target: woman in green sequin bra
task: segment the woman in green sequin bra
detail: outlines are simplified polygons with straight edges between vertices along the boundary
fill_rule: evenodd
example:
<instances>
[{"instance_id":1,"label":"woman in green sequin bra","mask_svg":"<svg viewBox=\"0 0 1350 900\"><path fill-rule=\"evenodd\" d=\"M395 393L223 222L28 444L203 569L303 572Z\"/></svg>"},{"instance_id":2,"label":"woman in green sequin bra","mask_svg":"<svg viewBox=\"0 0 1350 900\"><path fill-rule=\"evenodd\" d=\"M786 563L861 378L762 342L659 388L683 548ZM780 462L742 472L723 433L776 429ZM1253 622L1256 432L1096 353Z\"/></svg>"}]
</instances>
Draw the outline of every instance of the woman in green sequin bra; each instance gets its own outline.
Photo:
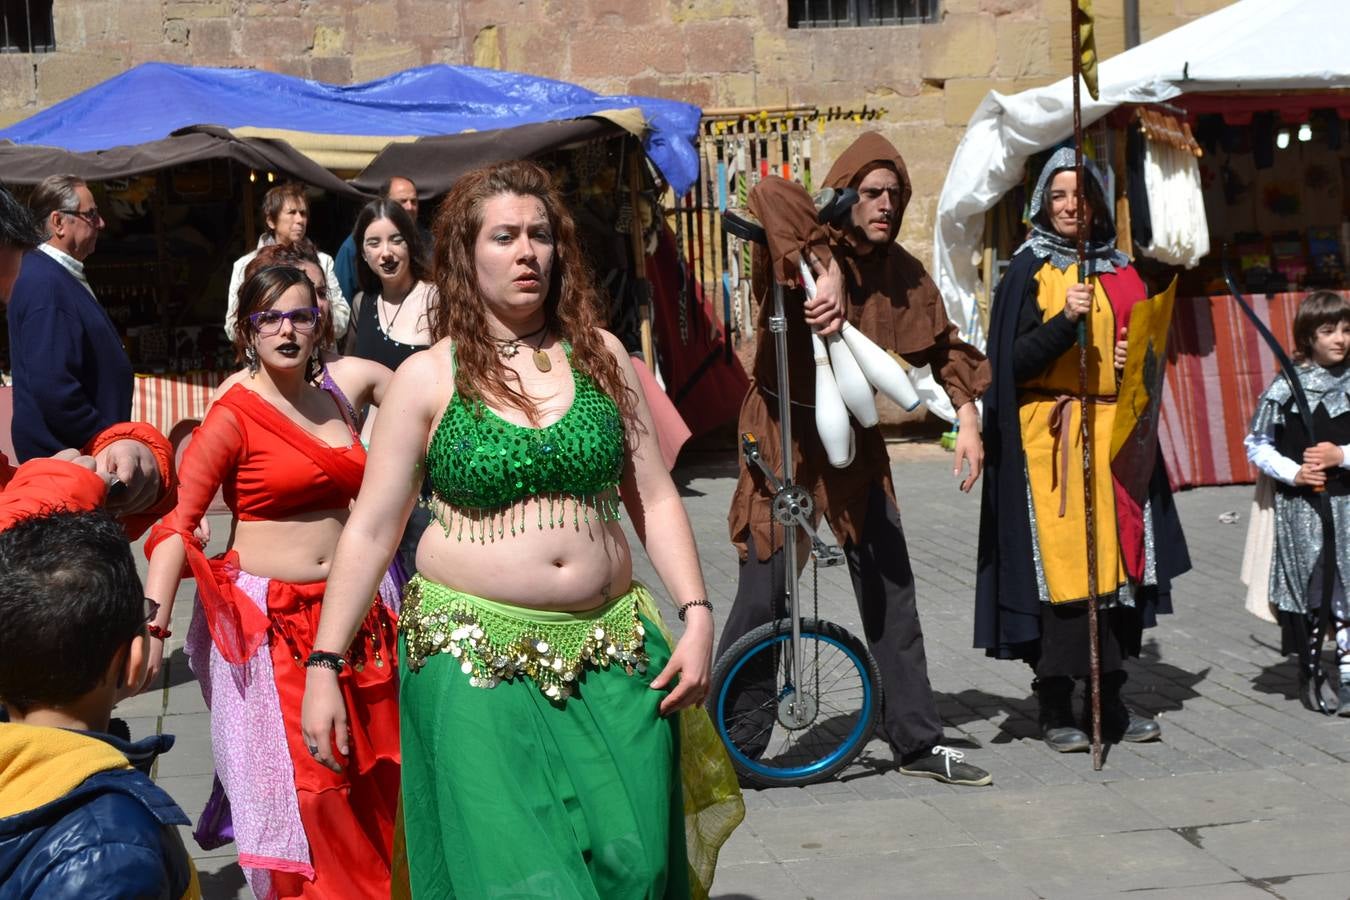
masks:
<instances>
[{"instance_id":1,"label":"woman in green sequin bra","mask_svg":"<svg viewBox=\"0 0 1350 900\"><path fill-rule=\"evenodd\" d=\"M533 163L509 161L464 175L443 202L435 222L439 304L432 317L433 346L409 359L395 375L376 426L362 489L336 552L315 647L334 652L349 645L428 474L438 523L423 534L401 617L404 670L400 695L408 876L416 896L477 897L516 892L583 898L706 897L719 846L743 814L733 774L701 706L709 685L713 626L691 527L656 446L654 429L625 348L601 327L600 306L569 215L544 170ZM347 752L346 715L332 670L310 668L303 717L307 743L321 762ZM631 553L618 518L621 501L687 627L677 644L664 629L650 593L633 579ZM686 816L694 816L699 841L686 847ZM502 822L508 822L513 841L501 841Z\"/></svg>"}]
</instances>

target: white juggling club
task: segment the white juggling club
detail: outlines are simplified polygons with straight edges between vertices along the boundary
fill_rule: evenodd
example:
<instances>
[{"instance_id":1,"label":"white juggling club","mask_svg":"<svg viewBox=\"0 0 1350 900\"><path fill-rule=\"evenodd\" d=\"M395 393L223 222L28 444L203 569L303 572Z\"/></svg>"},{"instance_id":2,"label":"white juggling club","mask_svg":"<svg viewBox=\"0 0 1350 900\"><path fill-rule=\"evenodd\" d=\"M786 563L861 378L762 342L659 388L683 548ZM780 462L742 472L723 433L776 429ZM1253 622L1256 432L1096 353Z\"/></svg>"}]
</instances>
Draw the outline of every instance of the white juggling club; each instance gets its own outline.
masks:
<instances>
[{"instance_id":1,"label":"white juggling club","mask_svg":"<svg viewBox=\"0 0 1350 900\"><path fill-rule=\"evenodd\" d=\"M908 376L896 360L857 329L845 322L842 327L840 333L861 370L872 385L905 410L910 412L917 407L920 400Z\"/></svg>"},{"instance_id":2,"label":"white juggling club","mask_svg":"<svg viewBox=\"0 0 1350 900\"><path fill-rule=\"evenodd\" d=\"M833 370L834 379L845 406L862 427L873 427L879 420L871 385L839 334L835 333L824 339ZM805 260L800 260L799 265L806 292L813 299L816 293L816 286L812 272Z\"/></svg>"},{"instance_id":3,"label":"white juggling club","mask_svg":"<svg viewBox=\"0 0 1350 900\"><path fill-rule=\"evenodd\" d=\"M841 395L831 368L829 355L821 338L812 331L811 339L815 366L815 417L817 430L830 462L834 467L845 468L852 462L854 449L848 410Z\"/></svg>"}]
</instances>

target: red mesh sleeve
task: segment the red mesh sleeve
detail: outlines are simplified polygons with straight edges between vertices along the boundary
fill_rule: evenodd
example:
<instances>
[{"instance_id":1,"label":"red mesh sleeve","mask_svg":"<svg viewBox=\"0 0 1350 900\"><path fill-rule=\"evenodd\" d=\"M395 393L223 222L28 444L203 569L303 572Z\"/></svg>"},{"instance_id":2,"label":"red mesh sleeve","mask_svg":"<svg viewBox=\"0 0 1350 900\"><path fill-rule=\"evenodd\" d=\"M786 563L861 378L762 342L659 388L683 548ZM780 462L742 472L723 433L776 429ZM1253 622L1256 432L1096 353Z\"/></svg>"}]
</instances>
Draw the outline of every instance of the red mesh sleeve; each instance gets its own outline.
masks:
<instances>
[{"instance_id":1,"label":"red mesh sleeve","mask_svg":"<svg viewBox=\"0 0 1350 900\"><path fill-rule=\"evenodd\" d=\"M112 442L126 439L135 440L147 446L155 457L160 477L160 489L155 503L147 509L137 513L121 517L120 521L132 541L136 540L162 516L175 508L177 497L177 483L174 468L174 454L172 446L162 433L146 422L126 422L112 425L95 436L84 452L91 456L95 455Z\"/></svg>"},{"instance_id":2,"label":"red mesh sleeve","mask_svg":"<svg viewBox=\"0 0 1350 900\"><path fill-rule=\"evenodd\" d=\"M179 472L178 501L173 511L152 529L145 545L147 558L165 538L176 534L183 540L188 570L197 582L199 596L214 643L226 660L237 665L245 662L264 641L269 623L265 613L237 589L224 571L218 580L193 533L222 483L234 478L239 463L247 451L246 435L236 413L226 404L218 401L209 411L204 422L193 433Z\"/></svg>"}]
</instances>

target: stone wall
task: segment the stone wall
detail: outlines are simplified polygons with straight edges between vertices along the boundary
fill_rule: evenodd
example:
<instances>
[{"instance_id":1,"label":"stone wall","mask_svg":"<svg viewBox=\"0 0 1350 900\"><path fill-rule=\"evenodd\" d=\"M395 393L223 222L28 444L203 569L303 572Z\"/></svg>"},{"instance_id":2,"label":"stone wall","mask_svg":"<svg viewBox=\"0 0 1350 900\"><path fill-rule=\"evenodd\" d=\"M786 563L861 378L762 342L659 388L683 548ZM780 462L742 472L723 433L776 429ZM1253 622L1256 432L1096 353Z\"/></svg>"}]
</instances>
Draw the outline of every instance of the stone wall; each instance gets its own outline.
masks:
<instances>
[{"instance_id":1,"label":"stone wall","mask_svg":"<svg viewBox=\"0 0 1350 900\"><path fill-rule=\"evenodd\" d=\"M1055 81L1069 71L1068 0L941 0L942 20L931 25L789 30L783 0L464 0L458 3L427 0L55 0L55 53L0 55L0 125L17 120L139 63L156 60L205 65L258 67L340 84L369 79L408 67L439 62L505 68L573 81L602 92L640 93L683 99L706 108L812 103L822 106L883 106L889 113L878 124L831 123L815 156L825 164L862 129L881 128L907 159L916 190L901 237L922 258L929 256L933 209L949 160L969 116L989 89L1013 92ZM1230 0L1139 0L1141 31L1144 41L1224 5ZM1125 47L1121 0L1097 0L1099 55L1109 57Z\"/></svg>"}]
</instances>

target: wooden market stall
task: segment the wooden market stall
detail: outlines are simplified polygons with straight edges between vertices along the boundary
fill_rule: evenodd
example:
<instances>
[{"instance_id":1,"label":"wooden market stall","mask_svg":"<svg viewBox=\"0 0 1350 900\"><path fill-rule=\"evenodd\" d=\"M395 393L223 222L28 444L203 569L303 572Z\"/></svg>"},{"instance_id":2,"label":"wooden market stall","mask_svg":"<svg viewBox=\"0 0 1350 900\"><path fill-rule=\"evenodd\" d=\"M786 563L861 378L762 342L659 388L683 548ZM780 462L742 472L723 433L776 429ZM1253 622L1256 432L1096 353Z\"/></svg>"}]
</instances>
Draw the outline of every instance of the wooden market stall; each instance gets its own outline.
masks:
<instances>
[{"instance_id":1,"label":"wooden market stall","mask_svg":"<svg viewBox=\"0 0 1350 900\"><path fill-rule=\"evenodd\" d=\"M465 171L490 162L527 156L551 169L571 206L601 289L610 296L612 328L654 369L660 357L652 331L650 274L660 219L657 195L666 183L685 191L699 169L692 142L700 116L696 107L654 98L601 96L573 85L518 74L448 66L425 66L362 85L337 87L260 71L196 68L154 63L138 67L0 132L0 168L10 186L32 185L50 173L74 173L90 181L109 224L87 266L91 283L121 331L137 372L134 415L170 434L182 421L200 418L211 391L235 366L222 325L231 262L253 246L262 227L256 215L264 190L285 179L306 183L311 207L309 235L321 249L335 252L360 205L393 173L415 180L425 209ZM703 336L708 343L722 340L715 327Z\"/></svg>"}]
</instances>

